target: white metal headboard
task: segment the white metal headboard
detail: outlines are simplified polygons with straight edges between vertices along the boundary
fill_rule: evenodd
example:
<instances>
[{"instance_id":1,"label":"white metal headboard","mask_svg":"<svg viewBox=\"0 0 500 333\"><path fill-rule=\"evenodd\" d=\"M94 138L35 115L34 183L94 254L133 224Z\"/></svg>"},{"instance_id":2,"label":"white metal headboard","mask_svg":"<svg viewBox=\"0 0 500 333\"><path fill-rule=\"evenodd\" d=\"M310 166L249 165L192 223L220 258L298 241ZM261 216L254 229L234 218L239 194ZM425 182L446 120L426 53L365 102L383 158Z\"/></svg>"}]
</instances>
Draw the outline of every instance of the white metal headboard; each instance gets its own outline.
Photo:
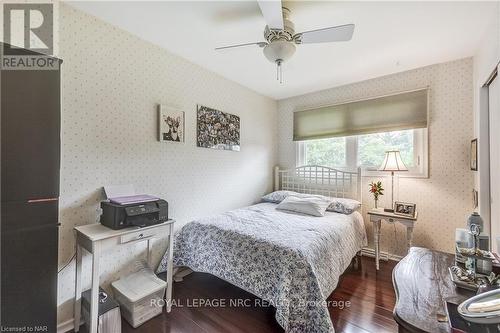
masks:
<instances>
[{"instance_id":1,"label":"white metal headboard","mask_svg":"<svg viewBox=\"0 0 500 333\"><path fill-rule=\"evenodd\" d=\"M361 202L362 195L361 168L358 168L356 172L350 171L346 171L322 166L308 165L286 170L280 170L279 167L275 167L275 190L288 190L301 193L318 194L333 197L348 198L355 199Z\"/></svg>"}]
</instances>

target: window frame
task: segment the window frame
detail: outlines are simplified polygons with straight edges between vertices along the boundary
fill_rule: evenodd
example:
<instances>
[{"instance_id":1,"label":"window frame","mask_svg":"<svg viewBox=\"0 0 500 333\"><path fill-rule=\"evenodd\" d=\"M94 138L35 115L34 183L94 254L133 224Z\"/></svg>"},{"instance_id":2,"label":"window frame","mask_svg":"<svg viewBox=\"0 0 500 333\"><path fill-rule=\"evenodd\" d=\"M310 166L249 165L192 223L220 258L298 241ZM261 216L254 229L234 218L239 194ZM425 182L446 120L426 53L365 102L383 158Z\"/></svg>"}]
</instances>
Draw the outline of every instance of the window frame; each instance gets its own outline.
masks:
<instances>
[{"instance_id":1,"label":"window frame","mask_svg":"<svg viewBox=\"0 0 500 333\"><path fill-rule=\"evenodd\" d=\"M416 165L410 168L408 172L398 172L398 176L401 178L428 178L429 174L428 161L429 163L428 138L428 128L422 128L420 129L414 129L413 137L414 149L414 161L416 161ZM347 136L346 139L346 166L338 167L333 167L342 170L356 170L358 166L358 136ZM306 160L306 154L305 143L308 141L296 141L296 166L302 166ZM362 166L363 170L363 176L372 177L379 177L386 176L388 172L379 171L375 168Z\"/></svg>"}]
</instances>

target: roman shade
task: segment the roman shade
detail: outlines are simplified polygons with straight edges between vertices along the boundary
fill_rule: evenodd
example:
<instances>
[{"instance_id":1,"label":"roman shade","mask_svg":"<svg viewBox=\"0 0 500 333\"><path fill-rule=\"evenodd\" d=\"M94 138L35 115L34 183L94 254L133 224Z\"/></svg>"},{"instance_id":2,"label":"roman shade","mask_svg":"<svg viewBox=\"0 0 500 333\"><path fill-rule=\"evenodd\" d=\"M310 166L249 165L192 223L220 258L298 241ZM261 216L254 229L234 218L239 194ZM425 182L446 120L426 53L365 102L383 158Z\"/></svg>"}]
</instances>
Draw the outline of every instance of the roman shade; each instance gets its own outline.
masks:
<instances>
[{"instance_id":1,"label":"roman shade","mask_svg":"<svg viewBox=\"0 0 500 333\"><path fill-rule=\"evenodd\" d=\"M428 127L428 88L381 97L357 101L302 111L294 112L294 125L293 140L298 141L365 134L409 129L424 128Z\"/></svg>"}]
</instances>

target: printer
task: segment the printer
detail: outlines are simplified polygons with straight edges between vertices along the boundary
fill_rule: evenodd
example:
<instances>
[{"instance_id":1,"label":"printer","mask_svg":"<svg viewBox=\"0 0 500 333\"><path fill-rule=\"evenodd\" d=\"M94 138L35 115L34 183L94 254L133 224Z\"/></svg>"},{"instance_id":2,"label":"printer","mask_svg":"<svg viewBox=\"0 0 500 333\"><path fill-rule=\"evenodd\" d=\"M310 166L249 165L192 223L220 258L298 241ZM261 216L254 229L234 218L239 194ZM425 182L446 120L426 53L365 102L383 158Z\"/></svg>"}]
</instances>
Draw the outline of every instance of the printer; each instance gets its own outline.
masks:
<instances>
[{"instance_id":1,"label":"printer","mask_svg":"<svg viewBox=\"0 0 500 333\"><path fill-rule=\"evenodd\" d=\"M165 200L149 195L133 195L131 196L116 197L106 201L102 201L101 204L102 213L100 217L100 223L112 229L120 229L133 226L143 227L162 223L168 220L168 204Z\"/></svg>"}]
</instances>

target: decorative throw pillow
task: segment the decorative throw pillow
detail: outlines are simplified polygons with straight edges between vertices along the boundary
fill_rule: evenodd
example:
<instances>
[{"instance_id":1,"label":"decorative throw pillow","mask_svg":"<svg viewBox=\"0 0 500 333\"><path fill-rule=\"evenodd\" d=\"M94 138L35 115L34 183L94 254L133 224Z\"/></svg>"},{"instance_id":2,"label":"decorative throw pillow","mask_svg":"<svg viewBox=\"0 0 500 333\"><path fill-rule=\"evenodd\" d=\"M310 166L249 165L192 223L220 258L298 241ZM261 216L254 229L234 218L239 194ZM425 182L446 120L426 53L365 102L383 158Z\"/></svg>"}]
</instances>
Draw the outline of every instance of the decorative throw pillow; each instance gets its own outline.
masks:
<instances>
[{"instance_id":1,"label":"decorative throw pillow","mask_svg":"<svg viewBox=\"0 0 500 333\"><path fill-rule=\"evenodd\" d=\"M332 202L332 200L328 198L324 197L323 198L315 196L316 197L307 197L287 196L275 209L286 211L290 211L319 217L324 216L327 208Z\"/></svg>"},{"instance_id":2,"label":"decorative throw pillow","mask_svg":"<svg viewBox=\"0 0 500 333\"><path fill-rule=\"evenodd\" d=\"M330 211L348 215L351 214L358 209L362 205L359 201L351 199L343 198L330 198L334 201L328 206L327 210Z\"/></svg>"},{"instance_id":3,"label":"decorative throw pillow","mask_svg":"<svg viewBox=\"0 0 500 333\"><path fill-rule=\"evenodd\" d=\"M285 198L291 195L299 195L299 193L293 191L279 190L280 191L275 191L263 196L261 199L265 202L278 203L282 202Z\"/></svg>"}]
</instances>

